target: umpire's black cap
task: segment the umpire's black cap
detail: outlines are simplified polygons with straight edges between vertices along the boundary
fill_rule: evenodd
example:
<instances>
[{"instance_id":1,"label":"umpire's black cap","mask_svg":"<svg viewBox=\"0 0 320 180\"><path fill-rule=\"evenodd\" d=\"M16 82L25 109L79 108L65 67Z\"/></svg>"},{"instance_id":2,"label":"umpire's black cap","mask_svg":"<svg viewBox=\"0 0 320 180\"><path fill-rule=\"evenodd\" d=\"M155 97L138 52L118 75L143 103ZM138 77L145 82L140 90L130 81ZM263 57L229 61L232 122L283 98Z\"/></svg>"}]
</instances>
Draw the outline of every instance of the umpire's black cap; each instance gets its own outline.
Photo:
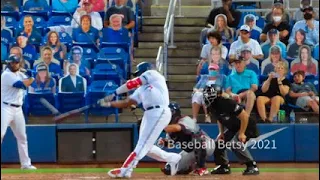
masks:
<instances>
[{"instance_id":1,"label":"umpire's black cap","mask_svg":"<svg viewBox=\"0 0 320 180\"><path fill-rule=\"evenodd\" d=\"M20 58L14 54L10 54L12 55L9 55L8 59L5 61L8 63L12 63L10 62L15 63L19 63L20 62Z\"/></svg>"}]
</instances>

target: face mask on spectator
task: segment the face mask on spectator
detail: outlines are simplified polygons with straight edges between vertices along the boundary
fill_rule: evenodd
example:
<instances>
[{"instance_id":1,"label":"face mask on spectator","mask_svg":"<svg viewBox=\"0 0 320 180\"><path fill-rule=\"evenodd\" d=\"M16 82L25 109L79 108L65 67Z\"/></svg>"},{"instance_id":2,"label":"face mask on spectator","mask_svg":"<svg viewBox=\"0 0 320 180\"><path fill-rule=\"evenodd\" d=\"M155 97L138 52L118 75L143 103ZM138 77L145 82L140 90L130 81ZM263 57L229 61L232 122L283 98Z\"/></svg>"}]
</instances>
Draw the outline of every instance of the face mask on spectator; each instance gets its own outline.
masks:
<instances>
[{"instance_id":1,"label":"face mask on spectator","mask_svg":"<svg viewBox=\"0 0 320 180\"><path fill-rule=\"evenodd\" d=\"M312 18L313 15L310 13L305 13L304 15L304 19L307 20L313 19Z\"/></svg>"},{"instance_id":2,"label":"face mask on spectator","mask_svg":"<svg viewBox=\"0 0 320 180\"><path fill-rule=\"evenodd\" d=\"M116 8L119 9L123 8L123 5L119 6L115 5Z\"/></svg>"},{"instance_id":3,"label":"face mask on spectator","mask_svg":"<svg viewBox=\"0 0 320 180\"><path fill-rule=\"evenodd\" d=\"M216 77L218 74L218 72L214 70L209 70L209 75L213 77Z\"/></svg>"},{"instance_id":4,"label":"face mask on spectator","mask_svg":"<svg viewBox=\"0 0 320 180\"><path fill-rule=\"evenodd\" d=\"M281 16L273 16L274 23L275 22L280 22L282 18Z\"/></svg>"}]
</instances>

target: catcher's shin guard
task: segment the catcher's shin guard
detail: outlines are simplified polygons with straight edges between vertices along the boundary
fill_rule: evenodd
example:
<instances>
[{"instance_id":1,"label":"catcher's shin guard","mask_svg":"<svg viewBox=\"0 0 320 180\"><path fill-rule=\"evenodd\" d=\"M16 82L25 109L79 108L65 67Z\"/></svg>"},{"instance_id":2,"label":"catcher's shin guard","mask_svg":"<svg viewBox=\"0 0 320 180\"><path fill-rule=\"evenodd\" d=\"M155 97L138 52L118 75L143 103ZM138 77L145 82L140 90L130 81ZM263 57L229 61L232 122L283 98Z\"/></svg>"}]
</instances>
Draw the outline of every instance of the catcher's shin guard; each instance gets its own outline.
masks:
<instances>
[{"instance_id":1,"label":"catcher's shin guard","mask_svg":"<svg viewBox=\"0 0 320 180\"><path fill-rule=\"evenodd\" d=\"M196 160L196 164L197 168L205 168L206 158L207 153L206 152L206 145L205 136L203 135L195 137L194 138L195 147L194 151Z\"/></svg>"}]
</instances>

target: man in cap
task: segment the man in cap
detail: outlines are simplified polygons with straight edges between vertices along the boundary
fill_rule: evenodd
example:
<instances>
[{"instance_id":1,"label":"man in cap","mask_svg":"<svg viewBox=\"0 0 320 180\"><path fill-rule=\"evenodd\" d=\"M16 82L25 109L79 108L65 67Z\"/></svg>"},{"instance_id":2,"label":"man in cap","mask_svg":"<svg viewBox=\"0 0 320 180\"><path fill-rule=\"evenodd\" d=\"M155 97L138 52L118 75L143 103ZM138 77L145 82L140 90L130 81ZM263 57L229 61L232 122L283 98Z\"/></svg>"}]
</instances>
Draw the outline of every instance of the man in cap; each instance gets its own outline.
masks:
<instances>
[{"instance_id":1,"label":"man in cap","mask_svg":"<svg viewBox=\"0 0 320 180\"><path fill-rule=\"evenodd\" d=\"M257 74L253 71L246 68L246 62L243 57L240 56L235 59L230 59L230 63L234 63L235 68L236 72L232 73L227 77L226 88L226 93L228 94L234 99L238 102L244 102L246 111L250 117L250 115L252 110L256 99L255 91L258 89L258 79Z\"/></svg>"},{"instance_id":2,"label":"man in cap","mask_svg":"<svg viewBox=\"0 0 320 180\"><path fill-rule=\"evenodd\" d=\"M258 41L259 41L259 38L262 31L262 29L256 25L256 19L255 15L251 14L249 14L244 17L244 23L249 26L251 30L250 33L250 38L254 39Z\"/></svg>"},{"instance_id":3,"label":"man in cap","mask_svg":"<svg viewBox=\"0 0 320 180\"><path fill-rule=\"evenodd\" d=\"M260 59L259 60L263 58L263 54L259 43L255 40L250 38L250 33L251 31L249 26L247 25L242 25L240 28L240 36L237 41L233 42L230 47L229 56L230 59L234 59L238 56L240 55L240 50L243 45L245 45L249 46L252 50L252 54L253 58L258 59Z\"/></svg>"},{"instance_id":4,"label":"man in cap","mask_svg":"<svg viewBox=\"0 0 320 180\"><path fill-rule=\"evenodd\" d=\"M1 75L1 145L8 126L10 126L17 140L18 149L21 165L21 169L34 170L37 168L33 166L32 167L28 152L28 147L26 131L25 120L23 112L22 107L25 91L27 87L31 85L34 80L32 77L28 78L23 73L19 71L20 67L20 58L14 55L10 55L8 59L8 65L5 71Z\"/></svg>"},{"instance_id":5,"label":"man in cap","mask_svg":"<svg viewBox=\"0 0 320 180\"><path fill-rule=\"evenodd\" d=\"M285 44L279 40L279 34L278 30L274 29L271 29L268 33L268 40L262 44L261 43L261 48L264 55L264 59L268 58L269 56L269 52L271 47L275 45L279 46L281 49L281 54L282 58L286 58L287 54L287 49Z\"/></svg>"},{"instance_id":6,"label":"man in cap","mask_svg":"<svg viewBox=\"0 0 320 180\"><path fill-rule=\"evenodd\" d=\"M14 46L17 46L21 48L23 52L23 58L28 61L32 64L38 57L35 47L29 43L27 34L23 32L21 32L17 37L17 44Z\"/></svg>"},{"instance_id":7,"label":"man in cap","mask_svg":"<svg viewBox=\"0 0 320 180\"><path fill-rule=\"evenodd\" d=\"M255 72L257 75L260 74L259 67L259 61L253 58L252 55L252 50L249 46L245 45L241 48L241 56L244 60L246 64L246 68Z\"/></svg>"},{"instance_id":8,"label":"man in cap","mask_svg":"<svg viewBox=\"0 0 320 180\"><path fill-rule=\"evenodd\" d=\"M296 22L297 22L304 19L304 16L303 11L305 7L312 6L312 0L300 0L300 8L295 11L297 12L294 12L293 17L293 21ZM318 14L319 14L318 10L315 10L314 13L315 15L314 16L317 21L319 19Z\"/></svg>"},{"instance_id":9,"label":"man in cap","mask_svg":"<svg viewBox=\"0 0 320 180\"><path fill-rule=\"evenodd\" d=\"M304 20L303 20L296 22L292 29L291 35L289 41L289 43L293 43L295 38L296 31L300 29L304 30L306 35L306 39L305 42L310 45L314 45L318 43L319 43L319 21L318 21L314 19L315 15L312 6L308 6L303 9Z\"/></svg>"}]
</instances>

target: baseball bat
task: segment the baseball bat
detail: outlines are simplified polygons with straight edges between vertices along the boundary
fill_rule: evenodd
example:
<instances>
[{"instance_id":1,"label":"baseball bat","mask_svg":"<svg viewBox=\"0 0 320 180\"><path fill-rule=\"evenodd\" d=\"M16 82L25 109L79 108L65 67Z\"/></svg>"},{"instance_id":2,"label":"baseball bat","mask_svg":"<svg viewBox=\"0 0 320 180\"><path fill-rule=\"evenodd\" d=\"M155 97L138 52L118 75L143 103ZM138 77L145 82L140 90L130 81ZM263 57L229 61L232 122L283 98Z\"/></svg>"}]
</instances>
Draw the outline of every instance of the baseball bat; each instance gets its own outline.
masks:
<instances>
[{"instance_id":1,"label":"baseball bat","mask_svg":"<svg viewBox=\"0 0 320 180\"><path fill-rule=\"evenodd\" d=\"M40 102L47 108L55 115L60 114L60 112L51 104L45 99L44 98L40 98Z\"/></svg>"},{"instance_id":2,"label":"baseball bat","mask_svg":"<svg viewBox=\"0 0 320 180\"><path fill-rule=\"evenodd\" d=\"M93 104L92 104L84 106L80 108L76 109L66 112L54 117L53 120L57 123L59 123L66 119L82 112L83 111L84 111L90 108L90 107L94 107L96 104L97 103Z\"/></svg>"}]
</instances>

